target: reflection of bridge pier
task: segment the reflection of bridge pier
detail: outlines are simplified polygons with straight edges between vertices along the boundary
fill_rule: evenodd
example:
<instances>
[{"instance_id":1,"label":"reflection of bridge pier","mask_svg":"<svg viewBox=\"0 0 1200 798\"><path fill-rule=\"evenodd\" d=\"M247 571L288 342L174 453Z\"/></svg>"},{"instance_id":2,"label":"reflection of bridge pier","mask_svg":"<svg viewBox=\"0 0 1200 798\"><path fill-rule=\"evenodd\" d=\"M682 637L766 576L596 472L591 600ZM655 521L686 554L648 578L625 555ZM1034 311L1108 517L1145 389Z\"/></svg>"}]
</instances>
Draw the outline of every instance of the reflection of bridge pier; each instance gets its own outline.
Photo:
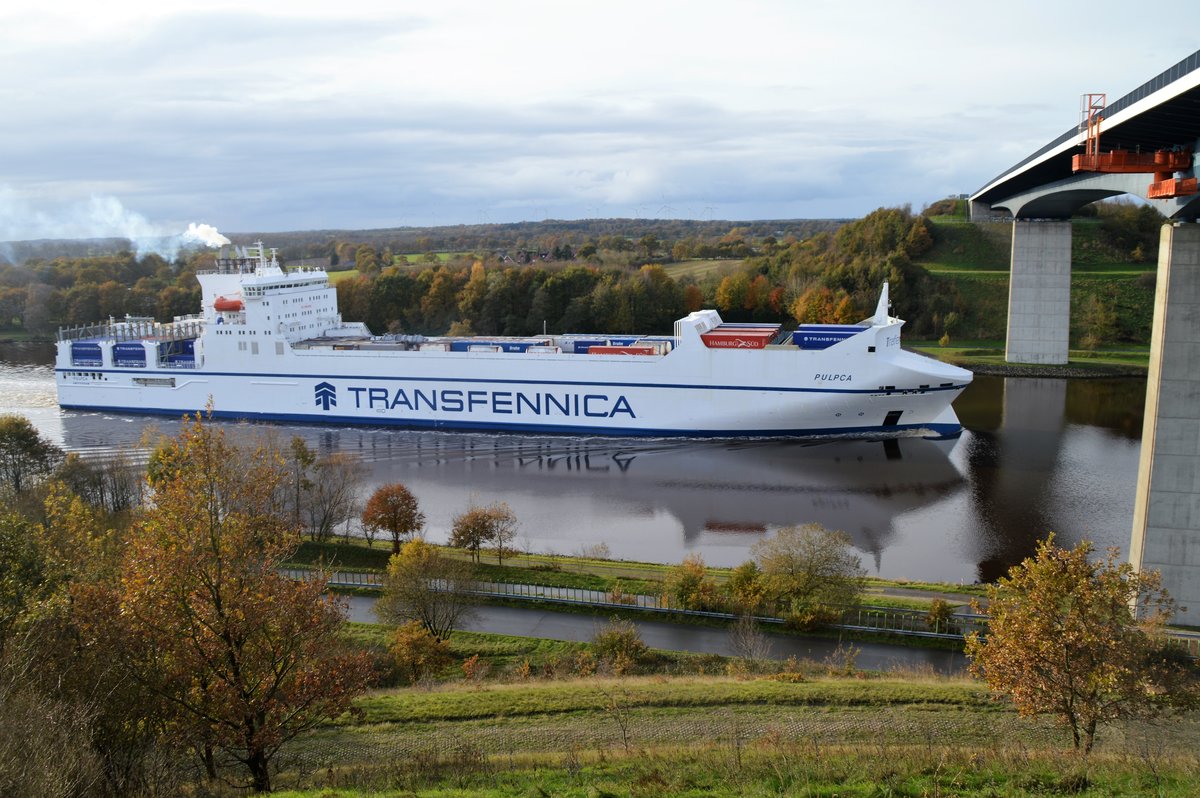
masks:
<instances>
[{"instance_id":1,"label":"reflection of bridge pier","mask_svg":"<svg viewBox=\"0 0 1200 798\"><path fill-rule=\"evenodd\" d=\"M975 502L988 528L988 548L978 565L979 581L991 582L1006 574L1011 564L1024 558L1049 531L1049 520L1044 513L1052 503L1046 497L1049 487L1045 476L1054 471L1062 443L1068 381L1061 379L1007 378L1004 382L1003 410L999 428L990 433L980 432L969 456Z\"/></svg>"},{"instance_id":2,"label":"reflection of bridge pier","mask_svg":"<svg viewBox=\"0 0 1200 798\"><path fill-rule=\"evenodd\" d=\"M1146 406L1129 561L1136 567L1160 570L1166 589L1181 603L1180 620L1190 624L1200 624L1200 224L1165 225L1162 230Z\"/></svg>"},{"instance_id":3,"label":"reflection of bridge pier","mask_svg":"<svg viewBox=\"0 0 1200 798\"><path fill-rule=\"evenodd\" d=\"M1063 258L1058 253L1065 241L1069 285L1070 215L1089 203L1124 194L1138 195L1180 226L1165 226L1161 235L1146 407L1133 525L1129 556L1135 567L1160 569L1166 587L1184 608L1179 619L1200 624L1200 230L1194 223L1200 215L1200 193L1196 189L1196 152L1200 147L1200 119L1194 111L1200 100L1200 50L1107 106L1103 95L1089 95L1082 122L990 182L970 198L973 218L1004 209L1014 217L1008 359L1047 363L1067 360L1037 360L1044 351L1055 349L1060 331L1039 326L1035 320L1038 291ZM1057 222L1026 222L1032 219L1062 220Z\"/></svg>"}]
</instances>

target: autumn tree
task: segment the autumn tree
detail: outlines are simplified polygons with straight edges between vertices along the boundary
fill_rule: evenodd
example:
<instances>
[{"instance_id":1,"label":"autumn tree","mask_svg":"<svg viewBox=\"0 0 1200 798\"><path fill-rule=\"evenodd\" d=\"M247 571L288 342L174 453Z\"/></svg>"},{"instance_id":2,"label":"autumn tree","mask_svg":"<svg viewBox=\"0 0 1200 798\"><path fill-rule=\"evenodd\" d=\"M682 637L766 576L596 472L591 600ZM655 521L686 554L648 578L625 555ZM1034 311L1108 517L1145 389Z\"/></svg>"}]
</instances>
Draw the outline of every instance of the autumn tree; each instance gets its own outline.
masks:
<instances>
[{"instance_id":1,"label":"autumn tree","mask_svg":"<svg viewBox=\"0 0 1200 798\"><path fill-rule=\"evenodd\" d=\"M472 506L468 510L453 517L451 533L448 542L450 546L468 551L473 562L479 562L479 552L488 539L490 532L490 525L484 508Z\"/></svg>"},{"instance_id":2,"label":"autumn tree","mask_svg":"<svg viewBox=\"0 0 1200 798\"><path fill-rule=\"evenodd\" d=\"M838 615L844 607L858 604L865 586L865 572L848 536L844 532L828 530L818 524L781 528L774 536L760 541L751 548L762 573L768 597L786 607L790 618L803 626L827 622Z\"/></svg>"},{"instance_id":3,"label":"autumn tree","mask_svg":"<svg viewBox=\"0 0 1200 798\"><path fill-rule=\"evenodd\" d=\"M664 580L664 591L671 600L675 607L692 610L711 610L719 608L720 596L715 582L709 577L703 557L699 554L688 554L682 563L669 569Z\"/></svg>"},{"instance_id":4,"label":"autumn tree","mask_svg":"<svg viewBox=\"0 0 1200 798\"><path fill-rule=\"evenodd\" d=\"M419 622L436 638L443 640L472 612L473 606L469 592L474 583L472 566L467 562L447 556L436 547L418 538L404 544L399 554L392 555L384 579L383 592L374 609L381 620L391 623Z\"/></svg>"},{"instance_id":5,"label":"autumn tree","mask_svg":"<svg viewBox=\"0 0 1200 798\"><path fill-rule=\"evenodd\" d=\"M345 618L340 604L325 595L324 579L292 580L280 574L280 565L298 546L298 533L290 527L286 506L277 500L288 478L279 453L271 448L240 449L226 442L223 432L197 417L155 451L149 481L152 502L130 534L118 583L81 592L77 599L87 635L98 641L113 641L122 666L139 683L170 705L169 726L177 738L207 751L220 750L248 768L250 785L258 792L271 789L271 761L282 746L298 734L346 710L350 702L368 683L369 663L365 655L346 653L341 633ZM211 775L215 774L211 753L205 759Z\"/></svg>"},{"instance_id":6,"label":"autumn tree","mask_svg":"<svg viewBox=\"0 0 1200 798\"><path fill-rule=\"evenodd\" d=\"M290 473L290 501L294 526L299 527L302 522L302 516L305 492L311 489L313 484L309 476L309 470L316 461L316 453L309 448L303 438L297 435L292 437L289 444L290 457L287 462L287 466Z\"/></svg>"},{"instance_id":7,"label":"autumn tree","mask_svg":"<svg viewBox=\"0 0 1200 798\"><path fill-rule=\"evenodd\" d=\"M492 544L497 555L499 564L503 565L503 559L506 553L511 553L511 544L515 537L518 527L516 515L505 502L498 502L486 507L471 506L466 512L454 517L449 544L454 547L465 549L470 552L474 561L478 562L481 549L488 544Z\"/></svg>"},{"instance_id":8,"label":"autumn tree","mask_svg":"<svg viewBox=\"0 0 1200 798\"><path fill-rule=\"evenodd\" d=\"M751 559L733 569L724 587L729 599L736 609L745 614L754 614L761 611L766 601L766 586L758 565Z\"/></svg>"},{"instance_id":9,"label":"autumn tree","mask_svg":"<svg viewBox=\"0 0 1200 798\"><path fill-rule=\"evenodd\" d=\"M1085 540L1069 551L1055 546L1052 537L1039 543L1035 556L1011 568L1008 576L988 588L986 608L990 620L986 634L968 634L966 649L971 672L985 680L991 689L1009 695L1022 716L1054 715L1071 730L1075 749L1090 753L1098 725L1128 717L1156 715L1172 707L1194 705L1197 686L1184 667L1167 654L1161 630L1176 610L1173 600L1163 590L1158 572L1135 572L1130 564L1119 560L1117 549L1110 549L1105 559L1092 559L1093 546Z\"/></svg>"},{"instance_id":10,"label":"autumn tree","mask_svg":"<svg viewBox=\"0 0 1200 798\"><path fill-rule=\"evenodd\" d=\"M424 524L425 516L419 509L416 497L401 483L392 483L378 488L369 499L362 513L361 520L364 527L373 530L381 530L387 532L391 537L393 545L393 555L400 553L402 540L420 531Z\"/></svg>"},{"instance_id":11,"label":"autumn tree","mask_svg":"<svg viewBox=\"0 0 1200 798\"><path fill-rule=\"evenodd\" d=\"M0 418L0 485L15 496L20 494L38 479L50 475L64 456L62 450L43 437L25 417L14 414L2 414Z\"/></svg>"}]
</instances>

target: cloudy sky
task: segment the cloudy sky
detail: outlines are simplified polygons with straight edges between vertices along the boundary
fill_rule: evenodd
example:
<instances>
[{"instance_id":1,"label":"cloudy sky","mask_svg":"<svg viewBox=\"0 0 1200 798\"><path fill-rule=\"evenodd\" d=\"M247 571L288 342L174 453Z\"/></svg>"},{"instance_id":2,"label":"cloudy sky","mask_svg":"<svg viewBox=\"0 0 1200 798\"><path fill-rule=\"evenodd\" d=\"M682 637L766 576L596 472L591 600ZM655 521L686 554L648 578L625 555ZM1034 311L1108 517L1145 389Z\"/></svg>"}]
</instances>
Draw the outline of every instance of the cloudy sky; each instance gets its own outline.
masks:
<instances>
[{"instance_id":1,"label":"cloudy sky","mask_svg":"<svg viewBox=\"0 0 1200 798\"><path fill-rule=\"evenodd\" d=\"M1196 50L1192 27L1109 0L985 4L957 2L622 0L356 2L179 1L62 3L51 0L0 6L0 240L177 231L196 221L234 232L495 222L611 216L733 219L859 216L879 206L926 204L949 194L970 191L1077 122L1080 93L1105 90L1113 100Z\"/></svg>"}]
</instances>

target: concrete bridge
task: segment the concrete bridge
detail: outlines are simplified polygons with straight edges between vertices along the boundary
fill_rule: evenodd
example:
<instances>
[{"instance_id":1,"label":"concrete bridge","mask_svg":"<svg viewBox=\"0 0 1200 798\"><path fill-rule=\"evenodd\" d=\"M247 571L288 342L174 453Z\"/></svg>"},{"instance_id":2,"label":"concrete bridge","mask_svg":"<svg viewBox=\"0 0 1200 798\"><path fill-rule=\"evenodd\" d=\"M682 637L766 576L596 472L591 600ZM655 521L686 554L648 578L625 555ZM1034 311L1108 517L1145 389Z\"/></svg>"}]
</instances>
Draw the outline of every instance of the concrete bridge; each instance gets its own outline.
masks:
<instances>
[{"instance_id":1,"label":"concrete bridge","mask_svg":"<svg viewBox=\"0 0 1200 798\"><path fill-rule=\"evenodd\" d=\"M1200 626L1200 224L1200 191L1195 191L1195 154L1200 148L1200 50L1115 102L1100 105L1090 95L1079 124L998 176L971 196L972 219L1012 217L1013 235L1006 358L1011 362L1058 364L1067 363L1071 264L1071 214L1091 202L1128 193L1153 204L1170 220L1161 231L1145 418L1129 558L1134 567L1160 570L1166 589L1180 602L1179 622Z\"/></svg>"}]
</instances>

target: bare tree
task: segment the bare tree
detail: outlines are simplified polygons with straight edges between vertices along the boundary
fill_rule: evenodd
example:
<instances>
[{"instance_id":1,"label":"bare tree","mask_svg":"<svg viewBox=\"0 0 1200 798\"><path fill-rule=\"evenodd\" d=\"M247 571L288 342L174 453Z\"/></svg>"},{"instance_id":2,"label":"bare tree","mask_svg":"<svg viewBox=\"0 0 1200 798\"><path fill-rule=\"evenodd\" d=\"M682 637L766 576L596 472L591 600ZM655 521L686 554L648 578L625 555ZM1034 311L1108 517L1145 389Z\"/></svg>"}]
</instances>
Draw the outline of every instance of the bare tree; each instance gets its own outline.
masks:
<instances>
[{"instance_id":1,"label":"bare tree","mask_svg":"<svg viewBox=\"0 0 1200 798\"><path fill-rule=\"evenodd\" d=\"M323 542L331 538L338 525L356 516L358 512L358 492L364 470L360 461L354 457L339 452L317 459L313 467L313 478L302 496L301 520L314 541Z\"/></svg>"},{"instance_id":2,"label":"bare tree","mask_svg":"<svg viewBox=\"0 0 1200 798\"><path fill-rule=\"evenodd\" d=\"M771 652L771 641L762 631L751 615L743 613L730 629L730 640L734 653L738 656L752 663L759 662L768 658Z\"/></svg>"}]
</instances>

